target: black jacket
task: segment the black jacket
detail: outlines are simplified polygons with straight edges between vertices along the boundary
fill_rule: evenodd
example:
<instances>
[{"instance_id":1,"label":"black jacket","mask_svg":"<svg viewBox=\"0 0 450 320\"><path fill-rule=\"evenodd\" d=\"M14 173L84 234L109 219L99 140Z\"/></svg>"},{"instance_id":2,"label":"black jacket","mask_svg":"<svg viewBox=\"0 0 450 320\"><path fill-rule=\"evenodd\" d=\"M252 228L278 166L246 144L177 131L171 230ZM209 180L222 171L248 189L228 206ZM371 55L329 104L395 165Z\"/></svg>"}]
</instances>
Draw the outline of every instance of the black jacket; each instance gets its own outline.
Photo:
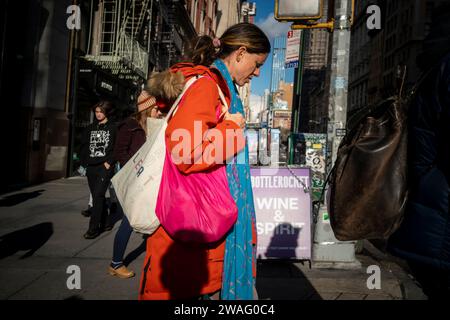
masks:
<instances>
[{"instance_id":1,"label":"black jacket","mask_svg":"<svg viewBox=\"0 0 450 320\"><path fill-rule=\"evenodd\" d=\"M110 121L106 122L108 123L102 124L95 122L87 127L86 128L83 134L81 149L81 165L86 166L93 166L102 164L106 162L112 166L116 163L113 154L114 145L115 145L117 127Z\"/></svg>"},{"instance_id":2,"label":"black jacket","mask_svg":"<svg viewBox=\"0 0 450 320\"><path fill-rule=\"evenodd\" d=\"M116 142L115 141L114 154L115 160L117 160L123 168L126 163L139 149L146 141L146 135L144 130L134 118L128 118L119 124Z\"/></svg>"},{"instance_id":3,"label":"black jacket","mask_svg":"<svg viewBox=\"0 0 450 320\"><path fill-rule=\"evenodd\" d=\"M450 53L443 59L439 68L435 68L418 90L417 97L409 112L409 153L408 157L410 172L410 192L403 223L397 231L388 241L388 249L394 254L413 262L420 263L444 270L450 271L450 247L449 178L450 160L449 154L450 146L450 90Z\"/></svg>"}]
</instances>

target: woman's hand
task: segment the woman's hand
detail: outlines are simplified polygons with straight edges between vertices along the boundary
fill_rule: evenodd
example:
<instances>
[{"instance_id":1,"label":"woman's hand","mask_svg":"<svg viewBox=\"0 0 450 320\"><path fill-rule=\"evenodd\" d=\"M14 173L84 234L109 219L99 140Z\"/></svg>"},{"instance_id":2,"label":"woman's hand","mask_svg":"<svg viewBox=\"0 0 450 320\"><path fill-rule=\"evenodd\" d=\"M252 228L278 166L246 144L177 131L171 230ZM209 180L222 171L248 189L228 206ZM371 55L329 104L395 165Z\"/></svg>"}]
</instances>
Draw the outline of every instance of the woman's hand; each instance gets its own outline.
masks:
<instances>
[{"instance_id":1,"label":"woman's hand","mask_svg":"<svg viewBox=\"0 0 450 320\"><path fill-rule=\"evenodd\" d=\"M226 112L224 116L224 120L230 120L237 124L240 128L244 128L245 126L245 120L242 114L240 113L231 114L228 112Z\"/></svg>"},{"instance_id":2,"label":"woman's hand","mask_svg":"<svg viewBox=\"0 0 450 320\"><path fill-rule=\"evenodd\" d=\"M104 161L104 165L107 171L108 169L109 171L110 167L111 167L109 163L105 162Z\"/></svg>"}]
</instances>

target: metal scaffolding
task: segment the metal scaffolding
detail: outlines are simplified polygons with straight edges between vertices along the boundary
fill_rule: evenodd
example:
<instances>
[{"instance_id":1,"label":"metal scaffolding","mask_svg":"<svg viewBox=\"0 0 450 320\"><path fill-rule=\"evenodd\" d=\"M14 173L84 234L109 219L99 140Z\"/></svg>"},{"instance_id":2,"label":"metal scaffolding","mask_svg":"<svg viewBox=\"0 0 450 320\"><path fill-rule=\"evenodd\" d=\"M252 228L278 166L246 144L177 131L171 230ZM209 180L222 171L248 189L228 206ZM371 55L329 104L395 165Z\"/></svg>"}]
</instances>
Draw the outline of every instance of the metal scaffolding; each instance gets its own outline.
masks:
<instances>
[{"instance_id":1,"label":"metal scaffolding","mask_svg":"<svg viewBox=\"0 0 450 320\"><path fill-rule=\"evenodd\" d=\"M91 36L93 40L92 48L88 48L89 54L84 57L87 60L91 61L96 65L107 70L123 79L135 79L139 77L146 79L148 74L148 60L149 54L147 51L148 44L144 47L139 41L140 36L145 26L146 16L149 12L149 5L154 0L100 0L97 10L95 14Z\"/></svg>"}]
</instances>

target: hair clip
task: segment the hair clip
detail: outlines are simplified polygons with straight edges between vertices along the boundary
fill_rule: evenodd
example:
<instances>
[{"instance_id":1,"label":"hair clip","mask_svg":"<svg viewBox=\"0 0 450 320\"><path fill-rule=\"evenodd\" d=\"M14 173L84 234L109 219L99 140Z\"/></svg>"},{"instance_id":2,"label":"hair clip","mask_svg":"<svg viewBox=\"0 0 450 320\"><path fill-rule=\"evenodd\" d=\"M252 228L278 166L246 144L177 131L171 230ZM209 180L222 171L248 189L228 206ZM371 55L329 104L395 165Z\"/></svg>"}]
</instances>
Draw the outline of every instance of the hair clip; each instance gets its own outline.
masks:
<instances>
[{"instance_id":1,"label":"hair clip","mask_svg":"<svg viewBox=\"0 0 450 320\"><path fill-rule=\"evenodd\" d=\"M221 44L220 39L218 38L214 38L213 41L213 46L216 48L220 48Z\"/></svg>"}]
</instances>

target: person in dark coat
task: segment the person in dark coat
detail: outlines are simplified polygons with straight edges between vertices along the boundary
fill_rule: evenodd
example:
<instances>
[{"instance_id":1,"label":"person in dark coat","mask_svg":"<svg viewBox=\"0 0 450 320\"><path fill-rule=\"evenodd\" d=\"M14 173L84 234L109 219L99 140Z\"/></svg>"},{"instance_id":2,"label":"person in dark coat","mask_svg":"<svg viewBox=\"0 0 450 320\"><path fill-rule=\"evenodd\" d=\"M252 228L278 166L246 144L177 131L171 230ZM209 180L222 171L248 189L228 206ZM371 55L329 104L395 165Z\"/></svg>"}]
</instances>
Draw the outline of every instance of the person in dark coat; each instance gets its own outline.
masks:
<instances>
[{"instance_id":1,"label":"person in dark coat","mask_svg":"<svg viewBox=\"0 0 450 320\"><path fill-rule=\"evenodd\" d=\"M157 117L159 112L156 107L156 99L143 90L138 98L137 105L137 113L124 120L119 126L114 151L114 157L119 163L121 168L124 166L146 141L147 129L147 117ZM130 237L133 230L126 216L123 215L121 224L115 236L113 251L113 258L107 271L112 275L121 278L130 278L136 274L129 270L123 263L124 254Z\"/></svg>"},{"instance_id":2,"label":"person in dark coat","mask_svg":"<svg viewBox=\"0 0 450 320\"><path fill-rule=\"evenodd\" d=\"M106 199L105 195L114 172L115 161L113 155L113 151L116 134L116 127L108 118L112 113L114 109L113 103L109 101L102 101L93 106L92 110L95 114L96 121L87 127L83 134L81 149L81 160L83 166L87 168L86 171L89 187L93 200L92 212L90 218L89 227L88 231L84 234L84 238L89 239L93 239L99 236L106 226L108 212L106 206Z\"/></svg>"},{"instance_id":3,"label":"person in dark coat","mask_svg":"<svg viewBox=\"0 0 450 320\"><path fill-rule=\"evenodd\" d=\"M407 260L413 275L421 285L425 294L431 299L450 299L450 216L449 212L450 150L450 127L450 5L438 8L434 17L431 31L424 44L425 51L418 59L418 64L425 72L429 72L425 80L418 89L416 98L409 111L409 154L408 158L410 171L410 192L403 222L400 227L391 237L388 242L388 250L393 254Z\"/></svg>"}]
</instances>

